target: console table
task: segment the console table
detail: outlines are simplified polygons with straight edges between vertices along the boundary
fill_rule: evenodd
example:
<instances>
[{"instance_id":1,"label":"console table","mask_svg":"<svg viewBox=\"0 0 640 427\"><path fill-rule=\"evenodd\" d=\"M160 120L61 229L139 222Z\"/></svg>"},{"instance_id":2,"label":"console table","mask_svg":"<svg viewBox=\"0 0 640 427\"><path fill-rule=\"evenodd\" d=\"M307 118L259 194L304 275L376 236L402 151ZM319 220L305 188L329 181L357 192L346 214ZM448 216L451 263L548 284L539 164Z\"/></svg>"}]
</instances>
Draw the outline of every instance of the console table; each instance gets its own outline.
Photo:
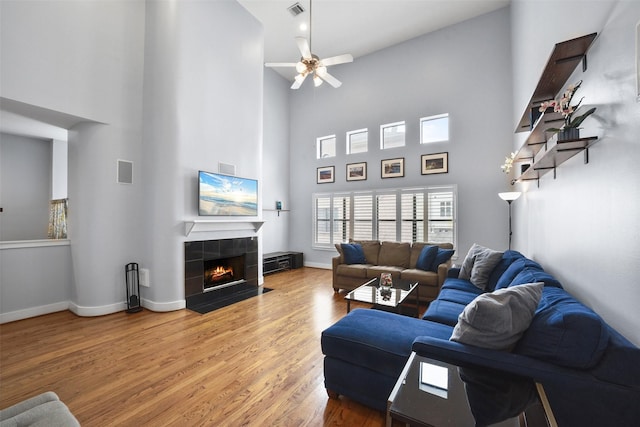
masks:
<instances>
[{"instance_id":1,"label":"console table","mask_svg":"<svg viewBox=\"0 0 640 427\"><path fill-rule=\"evenodd\" d=\"M299 252L283 251L285 252L275 252L264 254L263 259L263 274L267 274L285 270L301 268L303 265L303 253Z\"/></svg>"}]
</instances>

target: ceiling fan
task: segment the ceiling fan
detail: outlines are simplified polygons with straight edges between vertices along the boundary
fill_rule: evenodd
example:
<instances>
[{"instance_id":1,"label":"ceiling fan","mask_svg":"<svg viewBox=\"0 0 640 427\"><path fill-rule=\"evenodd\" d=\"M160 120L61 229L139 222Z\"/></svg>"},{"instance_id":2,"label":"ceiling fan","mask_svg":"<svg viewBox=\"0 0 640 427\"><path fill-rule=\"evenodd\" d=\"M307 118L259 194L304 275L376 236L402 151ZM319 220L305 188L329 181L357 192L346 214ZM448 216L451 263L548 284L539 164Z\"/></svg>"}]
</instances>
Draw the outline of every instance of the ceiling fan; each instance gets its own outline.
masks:
<instances>
[{"instance_id":1,"label":"ceiling fan","mask_svg":"<svg viewBox=\"0 0 640 427\"><path fill-rule=\"evenodd\" d=\"M352 62L354 58L349 54L345 54L323 59L321 59L316 55L311 52L311 32L312 10L312 1L310 0L309 17L309 41L303 37L296 37L296 42L301 55L300 61L296 63L264 63L268 67L295 67L298 73L295 77L295 80L290 89L299 89L307 76L312 75L314 84L317 88L325 81L335 88L340 87L342 83L332 75L327 72L327 67L333 65Z\"/></svg>"}]
</instances>

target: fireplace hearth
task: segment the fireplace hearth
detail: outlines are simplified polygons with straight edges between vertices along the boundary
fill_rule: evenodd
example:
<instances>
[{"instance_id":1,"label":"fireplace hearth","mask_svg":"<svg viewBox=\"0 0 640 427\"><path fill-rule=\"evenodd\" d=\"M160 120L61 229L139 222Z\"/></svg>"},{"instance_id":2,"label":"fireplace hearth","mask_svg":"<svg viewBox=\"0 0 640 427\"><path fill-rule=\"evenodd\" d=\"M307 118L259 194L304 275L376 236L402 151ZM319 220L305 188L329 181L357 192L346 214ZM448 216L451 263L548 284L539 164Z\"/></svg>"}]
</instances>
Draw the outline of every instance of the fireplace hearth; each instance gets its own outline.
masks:
<instances>
[{"instance_id":1,"label":"fireplace hearth","mask_svg":"<svg viewBox=\"0 0 640 427\"><path fill-rule=\"evenodd\" d=\"M241 238L185 242L185 296L187 304L187 308L218 299L225 298L237 291L253 287L258 288L258 241L256 236L255 237Z\"/></svg>"}]
</instances>

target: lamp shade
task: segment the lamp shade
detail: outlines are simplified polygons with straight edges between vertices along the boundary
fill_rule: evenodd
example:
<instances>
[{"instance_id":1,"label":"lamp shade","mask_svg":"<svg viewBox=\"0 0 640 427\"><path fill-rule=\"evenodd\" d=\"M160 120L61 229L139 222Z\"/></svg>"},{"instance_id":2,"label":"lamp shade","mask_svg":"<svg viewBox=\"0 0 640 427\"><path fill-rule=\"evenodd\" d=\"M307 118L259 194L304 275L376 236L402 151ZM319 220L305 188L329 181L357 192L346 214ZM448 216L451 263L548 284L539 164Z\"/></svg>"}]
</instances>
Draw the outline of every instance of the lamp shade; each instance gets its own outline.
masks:
<instances>
[{"instance_id":1,"label":"lamp shade","mask_svg":"<svg viewBox=\"0 0 640 427\"><path fill-rule=\"evenodd\" d=\"M519 198L521 194L521 192L502 192L498 194L501 199L505 201L513 201Z\"/></svg>"}]
</instances>

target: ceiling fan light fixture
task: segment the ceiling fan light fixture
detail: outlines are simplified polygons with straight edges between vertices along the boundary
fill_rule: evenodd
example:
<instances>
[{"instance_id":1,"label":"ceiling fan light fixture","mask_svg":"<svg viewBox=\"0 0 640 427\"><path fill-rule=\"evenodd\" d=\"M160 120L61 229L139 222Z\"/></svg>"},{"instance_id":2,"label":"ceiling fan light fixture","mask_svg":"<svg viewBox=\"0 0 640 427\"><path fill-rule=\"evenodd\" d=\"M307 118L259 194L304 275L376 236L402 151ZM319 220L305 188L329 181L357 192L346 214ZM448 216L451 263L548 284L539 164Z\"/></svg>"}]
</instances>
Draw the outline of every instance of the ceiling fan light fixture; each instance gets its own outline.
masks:
<instances>
[{"instance_id":1,"label":"ceiling fan light fixture","mask_svg":"<svg viewBox=\"0 0 640 427\"><path fill-rule=\"evenodd\" d=\"M301 74L305 72L307 70L307 66L301 61L299 61L296 65L296 71Z\"/></svg>"},{"instance_id":2,"label":"ceiling fan light fixture","mask_svg":"<svg viewBox=\"0 0 640 427\"><path fill-rule=\"evenodd\" d=\"M325 66L321 65L318 65L316 69L316 74L321 77L324 77L327 73L327 69Z\"/></svg>"},{"instance_id":3,"label":"ceiling fan light fixture","mask_svg":"<svg viewBox=\"0 0 640 427\"><path fill-rule=\"evenodd\" d=\"M319 87L323 82L323 81L318 75L314 75L313 82L315 87Z\"/></svg>"}]
</instances>

